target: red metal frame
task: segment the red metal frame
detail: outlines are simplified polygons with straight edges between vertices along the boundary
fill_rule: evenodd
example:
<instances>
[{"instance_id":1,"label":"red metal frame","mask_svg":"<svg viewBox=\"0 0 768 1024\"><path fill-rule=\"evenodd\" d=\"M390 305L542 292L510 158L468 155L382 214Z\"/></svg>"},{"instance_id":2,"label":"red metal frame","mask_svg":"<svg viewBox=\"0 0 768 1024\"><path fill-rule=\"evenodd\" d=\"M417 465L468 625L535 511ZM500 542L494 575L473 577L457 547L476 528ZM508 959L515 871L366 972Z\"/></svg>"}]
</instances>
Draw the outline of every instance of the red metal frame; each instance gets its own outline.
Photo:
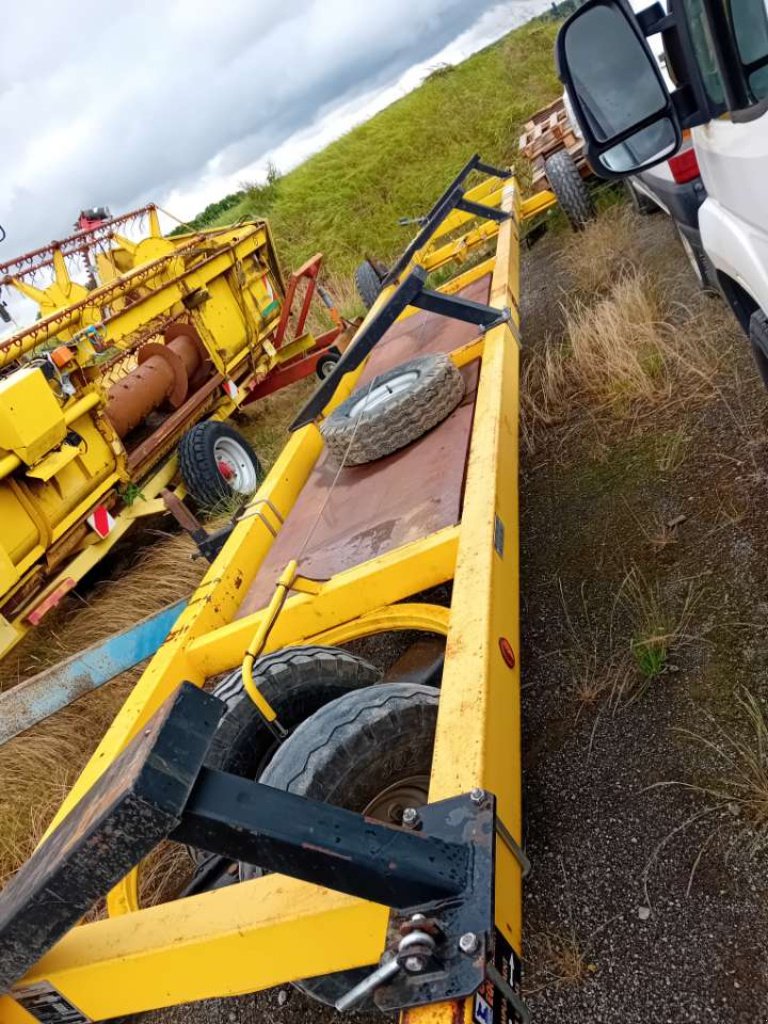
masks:
<instances>
[{"instance_id":1,"label":"red metal frame","mask_svg":"<svg viewBox=\"0 0 768 1024\"><path fill-rule=\"evenodd\" d=\"M313 348L289 361L273 371L265 378L253 386L249 394L242 404L247 405L257 400L273 393L310 375L315 371L317 363L321 356L331 347L344 331L344 327L336 327L317 338Z\"/></svg>"},{"instance_id":2,"label":"red metal frame","mask_svg":"<svg viewBox=\"0 0 768 1024\"><path fill-rule=\"evenodd\" d=\"M298 285L302 278L306 278L308 282L298 320L295 326L293 341L303 334L312 299L316 289L317 279L322 262L322 254L317 253L298 269L292 272L287 287L280 319L274 337L274 345L278 350L284 342L289 320L293 312L293 303Z\"/></svg>"}]
</instances>

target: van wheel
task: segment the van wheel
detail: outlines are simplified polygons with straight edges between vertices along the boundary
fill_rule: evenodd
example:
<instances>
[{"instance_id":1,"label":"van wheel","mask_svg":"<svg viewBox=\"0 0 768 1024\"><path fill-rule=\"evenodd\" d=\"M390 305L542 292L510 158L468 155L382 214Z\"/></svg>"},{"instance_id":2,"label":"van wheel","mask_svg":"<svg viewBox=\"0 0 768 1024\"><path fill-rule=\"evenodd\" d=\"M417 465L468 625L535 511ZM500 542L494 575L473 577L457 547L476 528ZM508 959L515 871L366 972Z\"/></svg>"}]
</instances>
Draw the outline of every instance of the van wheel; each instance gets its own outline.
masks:
<instances>
[{"instance_id":1,"label":"van wheel","mask_svg":"<svg viewBox=\"0 0 768 1024\"><path fill-rule=\"evenodd\" d=\"M749 326L749 335L754 359L764 385L768 389L768 318L762 310L758 309L751 315Z\"/></svg>"},{"instance_id":2,"label":"van wheel","mask_svg":"<svg viewBox=\"0 0 768 1024\"><path fill-rule=\"evenodd\" d=\"M438 689L410 683L391 683L369 686L328 703L299 726L277 751L258 781L266 785L360 813L391 824L400 824L405 807L423 806L427 800L438 705ZM331 1005L369 973L373 968L362 968L296 981L296 987L315 1000ZM262 873L258 867L242 864L241 878L257 877ZM359 1008L373 1008L371 1000Z\"/></svg>"},{"instance_id":3,"label":"van wheel","mask_svg":"<svg viewBox=\"0 0 768 1024\"><path fill-rule=\"evenodd\" d=\"M594 204L588 188L572 156L564 149L558 151L545 160L545 171L548 182L558 201L559 205L574 230L582 230L596 215Z\"/></svg>"},{"instance_id":4,"label":"van wheel","mask_svg":"<svg viewBox=\"0 0 768 1024\"><path fill-rule=\"evenodd\" d=\"M660 207L644 193L637 189L629 179L624 182L632 207L639 215L649 215L660 212Z\"/></svg>"},{"instance_id":5,"label":"van wheel","mask_svg":"<svg viewBox=\"0 0 768 1024\"><path fill-rule=\"evenodd\" d=\"M674 224L683 249L702 291L714 296L720 294L714 283L716 276L715 270L700 243L688 238L681 229L679 225Z\"/></svg>"}]
</instances>

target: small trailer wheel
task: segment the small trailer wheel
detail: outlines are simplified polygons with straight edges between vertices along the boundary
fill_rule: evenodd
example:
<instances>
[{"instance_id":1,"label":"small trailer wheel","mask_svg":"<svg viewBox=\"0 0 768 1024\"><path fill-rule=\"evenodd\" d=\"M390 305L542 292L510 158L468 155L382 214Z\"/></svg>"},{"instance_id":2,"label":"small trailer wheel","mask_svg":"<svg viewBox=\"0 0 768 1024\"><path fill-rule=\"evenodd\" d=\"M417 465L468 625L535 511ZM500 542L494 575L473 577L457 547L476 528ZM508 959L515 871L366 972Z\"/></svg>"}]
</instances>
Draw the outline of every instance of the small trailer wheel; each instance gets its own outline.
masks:
<instances>
[{"instance_id":1,"label":"small trailer wheel","mask_svg":"<svg viewBox=\"0 0 768 1024\"><path fill-rule=\"evenodd\" d=\"M279 748L258 781L269 786L352 810L391 824L400 824L405 808L422 806L427 800L438 705L438 689L410 683L388 683L369 686L333 700L303 722ZM295 986L313 999L332 1005L373 969L362 968L298 981ZM260 868L241 864L242 879L260 876Z\"/></svg>"},{"instance_id":2,"label":"small trailer wheel","mask_svg":"<svg viewBox=\"0 0 768 1024\"><path fill-rule=\"evenodd\" d=\"M567 150L561 149L545 160L545 171L548 182L558 201L559 206L568 219L573 229L577 231L583 229L596 215L594 204L588 188L580 174L576 163Z\"/></svg>"},{"instance_id":3,"label":"small trailer wheel","mask_svg":"<svg viewBox=\"0 0 768 1024\"><path fill-rule=\"evenodd\" d=\"M249 496L255 492L264 475L260 461L251 447L240 433L228 425L214 421L203 421L192 427L181 439L178 449L181 477L191 496L203 507L213 508L233 495Z\"/></svg>"},{"instance_id":4,"label":"small trailer wheel","mask_svg":"<svg viewBox=\"0 0 768 1024\"><path fill-rule=\"evenodd\" d=\"M326 379L332 372L341 357L341 353L332 347L331 349L319 357L316 363L315 370L317 376L321 381Z\"/></svg>"},{"instance_id":5,"label":"small trailer wheel","mask_svg":"<svg viewBox=\"0 0 768 1024\"><path fill-rule=\"evenodd\" d=\"M393 453L419 438L445 419L460 403L464 394L464 380L459 370L446 354L434 354L409 360L375 377L371 382L360 387L330 415L321 428L327 449L338 464L357 465L373 461Z\"/></svg>"}]
</instances>

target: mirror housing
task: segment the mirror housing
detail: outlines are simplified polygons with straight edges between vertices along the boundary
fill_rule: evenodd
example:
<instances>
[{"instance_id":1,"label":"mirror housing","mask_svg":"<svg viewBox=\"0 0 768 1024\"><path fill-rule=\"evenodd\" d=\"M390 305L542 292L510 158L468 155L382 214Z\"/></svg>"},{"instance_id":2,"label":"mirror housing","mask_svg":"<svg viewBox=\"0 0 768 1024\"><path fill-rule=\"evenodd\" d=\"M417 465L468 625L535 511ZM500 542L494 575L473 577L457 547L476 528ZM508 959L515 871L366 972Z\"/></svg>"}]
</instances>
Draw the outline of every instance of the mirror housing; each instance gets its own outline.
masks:
<instances>
[{"instance_id":1,"label":"mirror housing","mask_svg":"<svg viewBox=\"0 0 768 1024\"><path fill-rule=\"evenodd\" d=\"M661 71L644 35L652 26L658 32L666 19L656 22L656 16L664 12L657 4L641 14L641 23L624 0L587 0L561 27L556 42L557 72L564 85L585 143L586 155L595 172L601 177L619 179L646 169L669 159L682 144L682 131L678 111L667 89Z\"/></svg>"}]
</instances>

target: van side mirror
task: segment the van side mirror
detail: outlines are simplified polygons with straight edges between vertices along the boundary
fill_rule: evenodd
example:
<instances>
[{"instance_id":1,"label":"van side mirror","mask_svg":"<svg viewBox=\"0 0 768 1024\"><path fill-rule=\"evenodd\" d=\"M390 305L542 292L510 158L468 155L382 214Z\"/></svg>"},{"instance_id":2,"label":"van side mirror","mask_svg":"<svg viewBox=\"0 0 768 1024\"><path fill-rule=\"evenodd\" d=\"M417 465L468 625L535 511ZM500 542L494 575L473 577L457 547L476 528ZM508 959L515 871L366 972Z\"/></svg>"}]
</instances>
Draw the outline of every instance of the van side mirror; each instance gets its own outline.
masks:
<instances>
[{"instance_id":1,"label":"van side mirror","mask_svg":"<svg viewBox=\"0 0 768 1024\"><path fill-rule=\"evenodd\" d=\"M556 44L557 71L565 86L586 145L587 156L596 173L605 178L620 178L648 168L669 158L680 147L682 136L679 119L657 63L634 16L624 0L587 0L561 27Z\"/></svg>"}]
</instances>

